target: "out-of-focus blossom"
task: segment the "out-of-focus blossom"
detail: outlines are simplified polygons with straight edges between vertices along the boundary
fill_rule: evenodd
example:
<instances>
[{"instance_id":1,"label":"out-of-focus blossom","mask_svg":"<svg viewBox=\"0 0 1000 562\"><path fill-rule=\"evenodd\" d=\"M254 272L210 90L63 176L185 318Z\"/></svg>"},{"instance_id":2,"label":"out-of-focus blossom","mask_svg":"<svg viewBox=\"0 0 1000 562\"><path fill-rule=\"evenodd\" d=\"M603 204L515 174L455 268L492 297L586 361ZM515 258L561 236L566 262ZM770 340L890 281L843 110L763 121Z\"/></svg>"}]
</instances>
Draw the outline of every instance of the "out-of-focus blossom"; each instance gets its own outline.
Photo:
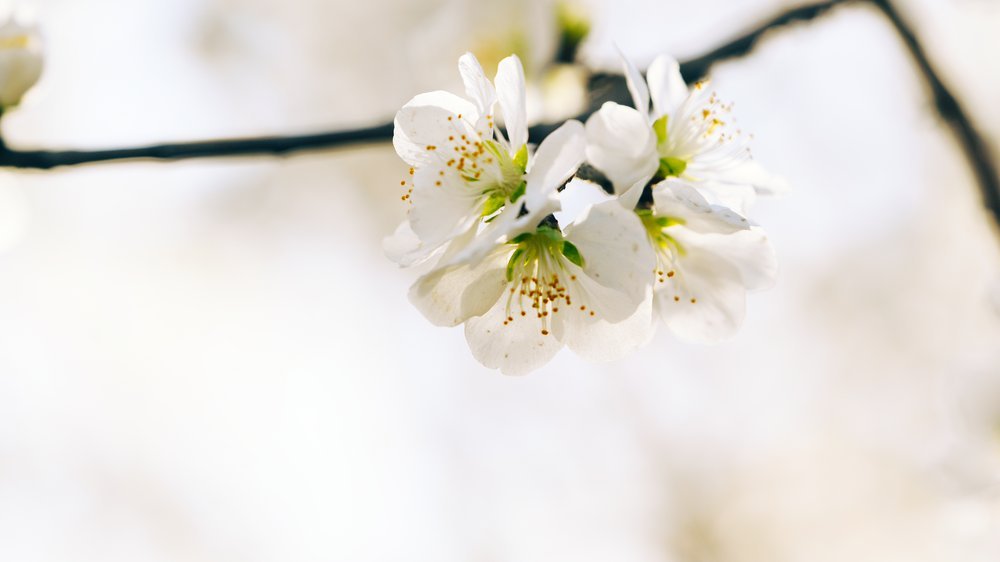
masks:
<instances>
[{"instance_id":1,"label":"out-of-focus blossom","mask_svg":"<svg viewBox=\"0 0 1000 562\"><path fill-rule=\"evenodd\" d=\"M542 109L538 119L545 122L555 122L577 116L585 110L588 97L587 89L589 73L583 66L571 64L557 64L547 70L541 78L539 86L536 90L540 99L538 106ZM533 90L529 86L529 93Z\"/></svg>"},{"instance_id":2,"label":"out-of-focus blossom","mask_svg":"<svg viewBox=\"0 0 1000 562\"><path fill-rule=\"evenodd\" d=\"M5 109L18 105L24 95L40 78L43 66L43 51L41 38L37 27L32 25L23 25L12 18L0 25L0 107Z\"/></svg>"},{"instance_id":3,"label":"out-of-focus blossom","mask_svg":"<svg viewBox=\"0 0 1000 562\"><path fill-rule=\"evenodd\" d=\"M421 79L446 80L445 72L433 63L466 49L474 53L488 72L496 68L500 60L512 53L518 55L525 68L529 120L533 122L553 122L580 114L586 107L587 70L574 63L592 29L592 16L599 8L593 0L510 0L502 2L468 2L464 0L446 0L433 9L417 15L417 23L407 21L408 40L420 46L404 54L414 65L419 64Z\"/></svg>"}]
</instances>

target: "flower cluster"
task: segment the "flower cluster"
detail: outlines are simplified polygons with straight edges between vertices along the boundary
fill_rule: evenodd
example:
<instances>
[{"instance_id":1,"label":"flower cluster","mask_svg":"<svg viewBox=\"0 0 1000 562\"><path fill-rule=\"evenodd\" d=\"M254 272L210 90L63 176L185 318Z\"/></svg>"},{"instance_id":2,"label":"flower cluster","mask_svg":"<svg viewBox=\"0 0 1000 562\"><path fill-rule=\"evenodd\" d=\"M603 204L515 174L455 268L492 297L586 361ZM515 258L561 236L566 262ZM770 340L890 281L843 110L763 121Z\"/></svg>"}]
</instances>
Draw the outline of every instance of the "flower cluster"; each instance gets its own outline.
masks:
<instances>
[{"instance_id":1,"label":"flower cluster","mask_svg":"<svg viewBox=\"0 0 1000 562\"><path fill-rule=\"evenodd\" d=\"M591 360L613 360L649 341L659 319L679 338L691 341L716 341L731 336L743 321L746 291L767 287L776 277L774 253L763 231L743 216L756 194L782 191L783 183L765 172L749 156L748 137L735 127L731 108L701 81L688 89L673 58L661 55L649 68L646 81L627 60L623 65L635 108L607 102L585 124L570 119L534 148L528 145L524 72L516 55L502 60L492 83L471 53L458 61L466 97L439 91L414 96L396 115L393 142L398 155L412 167L401 183L409 217L385 243L386 255L403 266L423 265L425 272L410 289L410 300L435 326L463 325L473 355L483 364L509 374L525 373L544 364L564 346ZM604 176L603 186L575 177L584 163Z\"/></svg>"}]
</instances>

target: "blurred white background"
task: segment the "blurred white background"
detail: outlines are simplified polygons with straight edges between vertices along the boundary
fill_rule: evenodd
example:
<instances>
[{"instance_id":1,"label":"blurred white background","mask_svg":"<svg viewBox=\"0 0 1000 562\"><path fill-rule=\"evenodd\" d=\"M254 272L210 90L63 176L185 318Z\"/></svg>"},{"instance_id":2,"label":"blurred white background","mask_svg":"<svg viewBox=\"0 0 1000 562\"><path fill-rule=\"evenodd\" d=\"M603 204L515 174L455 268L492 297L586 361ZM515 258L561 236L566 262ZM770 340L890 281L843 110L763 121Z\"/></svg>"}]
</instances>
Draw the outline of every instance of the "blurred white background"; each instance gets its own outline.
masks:
<instances>
[{"instance_id":1,"label":"blurred white background","mask_svg":"<svg viewBox=\"0 0 1000 562\"><path fill-rule=\"evenodd\" d=\"M645 349L620 363L591 366L567 352L530 377L508 378L478 366L467 350L461 330L433 329L405 299L412 277L383 258L380 243L404 215L397 183L406 169L388 145L296 156L90 166L45 173L2 171L0 194L0 561L18 561L667 561L671 562L992 561L1000 559L1000 249L966 163L891 28L871 8L849 7L770 35L750 57L714 68L715 87L736 106L743 128L755 132L754 156L794 184L791 196L759 202L754 218L769 230L783 267L777 288L750 298L747 322L736 340L717 346L684 346L662 333ZM551 2L432 0L40 0L27 5L44 27L49 51L45 76L20 109L3 118L4 138L18 147L91 148L226 136L307 132L385 121L410 96L429 89L461 87L454 63L469 48L489 59L520 45L537 67L551 50ZM583 56L595 68L615 67L614 43L643 65L663 50L685 59L706 51L788 5L778 0L591 1L594 29ZM999 3L983 0L912 0L901 2L944 74L993 146L1000 146Z\"/></svg>"}]
</instances>

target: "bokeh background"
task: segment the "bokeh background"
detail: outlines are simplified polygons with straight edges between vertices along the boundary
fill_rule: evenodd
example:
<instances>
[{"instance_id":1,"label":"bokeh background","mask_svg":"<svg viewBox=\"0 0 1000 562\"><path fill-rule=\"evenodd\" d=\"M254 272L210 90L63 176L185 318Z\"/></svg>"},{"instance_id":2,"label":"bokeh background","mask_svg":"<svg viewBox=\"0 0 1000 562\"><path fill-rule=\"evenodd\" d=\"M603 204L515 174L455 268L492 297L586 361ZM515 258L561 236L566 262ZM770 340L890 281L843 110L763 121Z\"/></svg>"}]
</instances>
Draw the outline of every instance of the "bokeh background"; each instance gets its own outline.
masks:
<instances>
[{"instance_id":1,"label":"bokeh background","mask_svg":"<svg viewBox=\"0 0 1000 562\"><path fill-rule=\"evenodd\" d=\"M859 5L771 34L749 57L714 67L715 88L735 104L743 128L755 132L754 156L792 181L793 194L759 202L752 217L769 230L783 267L777 288L751 296L746 324L736 340L716 346L683 345L665 334L620 363L592 366L566 352L530 377L510 378L482 368L470 357L461 330L433 329L405 299L412 276L384 259L379 243L404 216L398 184L405 169L388 145L294 156L99 165L49 172L0 171L0 560L16 562L80 560L258 562L353 561L980 562L1000 560L1000 244L981 205L969 168L891 27L873 10ZM17 147L98 148L227 136L308 132L383 122L414 93L459 87L456 58L471 48L488 64L516 48L530 64L540 118L567 109L568 96L546 96L540 71L555 45L553 1L377 0L46 0L24 5L43 24L49 51L45 76L20 109L3 118L3 138ZM596 0L579 4L593 24L581 58L592 69L615 69L615 43L643 66L664 50L682 59L699 55L791 4L778 0ZM1000 3L989 0L900 0L945 78L994 147L1000 147Z\"/></svg>"}]
</instances>

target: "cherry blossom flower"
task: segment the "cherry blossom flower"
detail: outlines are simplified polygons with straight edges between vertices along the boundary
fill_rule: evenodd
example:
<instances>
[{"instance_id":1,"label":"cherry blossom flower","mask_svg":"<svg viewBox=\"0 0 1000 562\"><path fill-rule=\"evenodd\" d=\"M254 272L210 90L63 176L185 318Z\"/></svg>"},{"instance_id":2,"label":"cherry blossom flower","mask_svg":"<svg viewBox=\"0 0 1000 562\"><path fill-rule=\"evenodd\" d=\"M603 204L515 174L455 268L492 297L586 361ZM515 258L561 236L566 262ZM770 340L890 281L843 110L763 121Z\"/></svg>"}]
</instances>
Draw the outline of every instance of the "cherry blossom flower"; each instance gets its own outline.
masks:
<instances>
[{"instance_id":1,"label":"cherry blossom flower","mask_svg":"<svg viewBox=\"0 0 1000 562\"><path fill-rule=\"evenodd\" d=\"M434 325L455 326L465 322L465 333L474 357L488 367L499 368L504 374L523 374L548 362L565 344L578 354L592 360L612 360L644 343L651 332L650 272L656 261L640 219L613 199L590 207L573 223L562 229L547 222L494 247L482 261L439 268L420 278L410 290L410 300Z\"/></svg>"},{"instance_id":2,"label":"cherry blossom flower","mask_svg":"<svg viewBox=\"0 0 1000 562\"><path fill-rule=\"evenodd\" d=\"M459 261L481 255L495 244L536 226L541 218L553 211L555 191L572 176L583 159L585 141L582 123L569 120L545 139L533 154L529 149L523 66L515 55L500 61L495 81L491 84L473 54L465 54L458 63L466 91L466 98L442 91L421 94L409 101L396 115L393 143L399 156L411 166L408 178L401 182L408 192L402 198L410 203L408 222L386 241L387 254L404 266L423 261L449 245L448 257ZM500 133L495 110L498 104L507 137Z\"/></svg>"},{"instance_id":3,"label":"cherry blossom flower","mask_svg":"<svg viewBox=\"0 0 1000 562\"><path fill-rule=\"evenodd\" d=\"M680 339L697 342L712 342L731 337L741 325L744 317L746 291L769 288L774 282L777 269L774 251L763 231L730 209L709 203L696 189L681 180L669 179L655 185L652 190L654 202L650 208L636 211L645 226L649 242L656 255L654 294L654 308L667 327Z\"/></svg>"},{"instance_id":4,"label":"cherry blossom flower","mask_svg":"<svg viewBox=\"0 0 1000 562\"><path fill-rule=\"evenodd\" d=\"M645 81L634 66L623 57L627 83L636 108L607 101L587 122L587 160L609 178L627 206L638 201L643 190L649 183L675 177L688 181L716 202L744 212L755 192L776 193L786 189L784 182L763 170L751 157L748 145L750 138L738 128L732 115L732 105L724 102L709 87L708 81L701 81L688 88L681 76L677 61L663 54L650 65Z\"/></svg>"},{"instance_id":5,"label":"cherry blossom flower","mask_svg":"<svg viewBox=\"0 0 1000 562\"><path fill-rule=\"evenodd\" d=\"M474 57L468 53L458 61L467 97L441 92L422 94L409 101L395 117L394 147L411 167L403 197L410 205L407 219L385 243L387 254L402 265L431 264L410 289L409 300L436 326L463 326L473 356L483 364L507 374L524 374L548 362L565 346L591 361L616 359L650 340L658 317L680 339L709 343L732 336L743 322L746 293L773 284L776 272L774 253L764 232L742 216L753 191L777 191L782 184L751 161L746 138L729 121L730 109L700 83L688 90L674 60L660 56L650 69L648 83L626 62L627 82L637 108L607 103L583 125L570 120L550 134L535 152L529 149L523 69L515 55L502 60L494 82L488 80ZM585 157L613 183L610 195L588 181L570 181Z\"/></svg>"}]
</instances>

